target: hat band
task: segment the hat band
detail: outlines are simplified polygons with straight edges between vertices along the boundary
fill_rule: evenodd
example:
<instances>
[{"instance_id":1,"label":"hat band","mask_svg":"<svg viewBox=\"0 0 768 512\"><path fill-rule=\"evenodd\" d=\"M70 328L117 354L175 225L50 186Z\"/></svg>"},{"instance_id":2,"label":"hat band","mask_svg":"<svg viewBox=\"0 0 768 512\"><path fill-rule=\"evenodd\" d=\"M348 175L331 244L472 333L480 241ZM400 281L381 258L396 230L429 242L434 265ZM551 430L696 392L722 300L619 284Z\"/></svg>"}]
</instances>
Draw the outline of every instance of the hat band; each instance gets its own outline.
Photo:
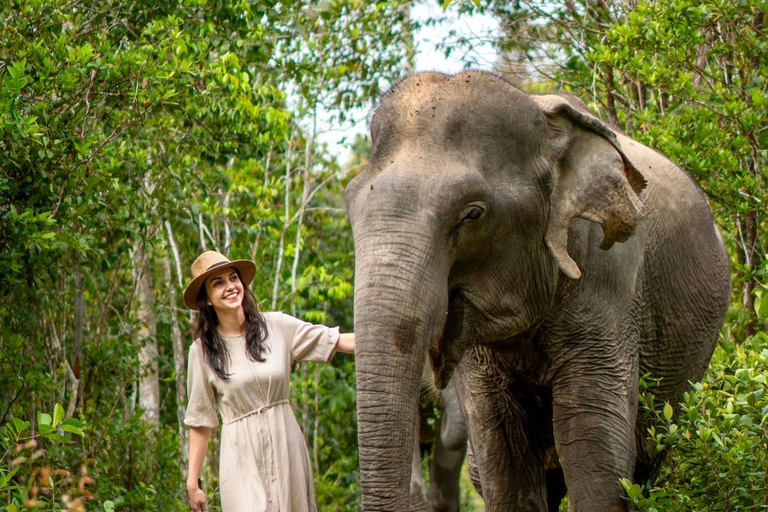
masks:
<instances>
[{"instance_id":1,"label":"hat band","mask_svg":"<svg viewBox=\"0 0 768 512\"><path fill-rule=\"evenodd\" d=\"M211 265L206 269L206 272L210 270L227 264L232 262L224 260L226 261L224 261L218 262Z\"/></svg>"}]
</instances>

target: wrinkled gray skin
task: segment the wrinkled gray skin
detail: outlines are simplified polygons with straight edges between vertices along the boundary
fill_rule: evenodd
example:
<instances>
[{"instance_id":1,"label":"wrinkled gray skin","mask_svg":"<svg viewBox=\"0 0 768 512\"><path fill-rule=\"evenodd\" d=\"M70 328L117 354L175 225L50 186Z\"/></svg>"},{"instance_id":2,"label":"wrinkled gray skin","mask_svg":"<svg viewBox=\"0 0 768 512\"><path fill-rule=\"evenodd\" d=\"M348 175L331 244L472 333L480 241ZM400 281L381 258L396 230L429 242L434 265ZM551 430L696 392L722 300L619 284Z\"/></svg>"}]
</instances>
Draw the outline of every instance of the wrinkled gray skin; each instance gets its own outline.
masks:
<instances>
[{"instance_id":1,"label":"wrinkled gray skin","mask_svg":"<svg viewBox=\"0 0 768 512\"><path fill-rule=\"evenodd\" d=\"M432 512L458 512L460 508L460 474L466 456L468 440L467 427L462 414L457 393L454 386L449 384L442 392L442 414L435 423L436 432L433 451L429 466L430 481L429 500Z\"/></svg>"},{"instance_id":2,"label":"wrinkled gray skin","mask_svg":"<svg viewBox=\"0 0 768 512\"><path fill-rule=\"evenodd\" d=\"M690 382L699 380L708 363L728 301L730 285L728 259L704 196L684 173L659 154L609 129L559 96L528 96L495 76L473 72L450 76L428 72L407 78L383 99L372 120L372 155L366 168L347 186L346 199L355 241L355 317L360 466L364 511L407 511L421 367L428 355L439 388L453 376L468 425L475 478L488 511L547 510L547 454L555 446L574 511L625 510L619 478L648 479L659 459L637 414L638 378L647 372L663 380L655 390L658 400L677 404Z\"/></svg>"},{"instance_id":3,"label":"wrinkled gray skin","mask_svg":"<svg viewBox=\"0 0 768 512\"><path fill-rule=\"evenodd\" d=\"M411 473L410 512L458 512L460 508L460 476L467 450L468 435L455 387L451 381L448 385L440 394L440 399L427 404L429 408L436 407L439 411L434 424L434 430L427 425L423 413L421 417L421 439L417 439L414 449ZM431 456L429 460L429 489L427 489L421 474L421 457L420 442L432 442Z\"/></svg>"}]
</instances>

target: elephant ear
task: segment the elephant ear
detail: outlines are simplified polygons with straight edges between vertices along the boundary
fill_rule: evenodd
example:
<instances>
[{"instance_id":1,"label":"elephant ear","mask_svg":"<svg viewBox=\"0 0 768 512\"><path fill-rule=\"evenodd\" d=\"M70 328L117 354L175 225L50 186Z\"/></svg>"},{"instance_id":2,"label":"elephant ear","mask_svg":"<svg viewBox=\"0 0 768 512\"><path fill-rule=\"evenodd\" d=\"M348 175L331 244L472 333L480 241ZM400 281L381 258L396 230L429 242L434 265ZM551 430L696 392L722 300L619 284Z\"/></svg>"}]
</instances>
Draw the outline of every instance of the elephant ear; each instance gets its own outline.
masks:
<instances>
[{"instance_id":1,"label":"elephant ear","mask_svg":"<svg viewBox=\"0 0 768 512\"><path fill-rule=\"evenodd\" d=\"M646 185L646 180L622 150L615 133L598 119L586 111L583 103L574 105L562 97L553 95L531 96L543 111L547 119L548 125L555 138L551 157L557 164L557 171L552 194L551 209L545 236L545 242L561 270L571 279L581 278L581 271L567 252L569 222L574 218L579 217L601 224L604 236L600 247L604 250L610 249L615 242L624 242L633 234L639 222L645 216L645 209L639 195Z\"/></svg>"}]
</instances>

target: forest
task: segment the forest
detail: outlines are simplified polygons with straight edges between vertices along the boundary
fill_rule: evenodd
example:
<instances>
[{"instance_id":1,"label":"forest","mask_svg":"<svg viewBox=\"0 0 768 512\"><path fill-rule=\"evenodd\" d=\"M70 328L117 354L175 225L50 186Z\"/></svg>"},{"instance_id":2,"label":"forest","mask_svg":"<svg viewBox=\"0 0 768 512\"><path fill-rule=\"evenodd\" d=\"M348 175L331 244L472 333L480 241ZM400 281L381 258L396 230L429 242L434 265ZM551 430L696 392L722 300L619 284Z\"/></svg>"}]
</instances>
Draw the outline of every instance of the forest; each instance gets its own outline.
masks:
<instances>
[{"instance_id":1,"label":"forest","mask_svg":"<svg viewBox=\"0 0 768 512\"><path fill-rule=\"evenodd\" d=\"M482 36L498 53L492 70L526 92L564 91L580 97L603 121L678 163L705 192L730 255L732 298L711 364L701 382L692 383L676 418L671 405L654 400L652 374L641 379L641 412L657 421L648 435L667 456L656 481L646 486L622 481L631 508L646 511L768 511L768 174L765 170L768 142L768 4L763 0L463 0L274 2L269 0L104 0L6 0L0 3L0 511L189 511L184 485L189 433L182 423L186 401L186 359L196 318L180 299L194 260L204 249L255 261L258 270L252 288L262 311L278 311L353 332L354 248L343 197L346 184L365 166L370 144L367 136L356 136L349 158L342 158L319 139L330 123L363 122L390 86L414 70L418 28L441 23L441 19L414 20L413 5L431 1L462 19L480 13L498 20L499 32ZM354 357L340 354L329 364L297 363L292 376L291 401L309 449L319 510L360 510ZM219 510L215 441L204 471L211 511ZM469 55L479 39L458 34L439 45L447 55ZM482 500L465 475L462 480L462 510L483 510Z\"/></svg>"}]
</instances>

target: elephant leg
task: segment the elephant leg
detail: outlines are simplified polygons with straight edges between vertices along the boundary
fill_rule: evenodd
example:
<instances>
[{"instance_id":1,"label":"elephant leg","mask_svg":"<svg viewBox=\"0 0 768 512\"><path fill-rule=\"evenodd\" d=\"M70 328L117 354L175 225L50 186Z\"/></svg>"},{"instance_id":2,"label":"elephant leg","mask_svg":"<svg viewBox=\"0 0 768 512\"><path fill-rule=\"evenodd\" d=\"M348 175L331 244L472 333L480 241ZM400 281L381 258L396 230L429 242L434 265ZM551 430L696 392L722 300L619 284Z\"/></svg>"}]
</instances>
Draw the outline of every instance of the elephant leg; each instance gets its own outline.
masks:
<instances>
[{"instance_id":1,"label":"elephant leg","mask_svg":"<svg viewBox=\"0 0 768 512\"><path fill-rule=\"evenodd\" d=\"M436 429L438 433L435 437L435 445L430 465L430 503L434 512L458 512L460 504L460 487L459 483L461 471L467 449L467 435L466 428L455 394L454 386L450 385L443 393L444 403L443 415L437 420ZM453 400L449 400L448 394L452 394Z\"/></svg>"},{"instance_id":2,"label":"elephant leg","mask_svg":"<svg viewBox=\"0 0 768 512\"><path fill-rule=\"evenodd\" d=\"M627 360L613 364L606 362L607 354L592 355L588 357L589 361L573 361L569 368L561 373L562 377L553 386L553 423L557 451L567 486L571 510L578 512L605 511L627 511L627 503L621 499L623 492L619 478L632 478L635 461L634 425L637 411L637 372L629 370L634 366Z\"/></svg>"},{"instance_id":3,"label":"elephant leg","mask_svg":"<svg viewBox=\"0 0 768 512\"><path fill-rule=\"evenodd\" d=\"M512 511L529 511L542 512L547 510L544 452L541 441L536 434L541 422L533 410L511 393L506 378L486 361L490 351L477 346L465 356L457 368L454 379L465 412L471 447L482 487L482 495L488 512Z\"/></svg>"},{"instance_id":4,"label":"elephant leg","mask_svg":"<svg viewBox=\"0 0 768 512\"><path fill-rule=\"evenodd\" d=\"M472 483L477 493L482 497L482 488L480 480L479 472L472 449L470 441L467 444L467 449L466 462L469 476Z\"/></svg>"}]
</instances>

